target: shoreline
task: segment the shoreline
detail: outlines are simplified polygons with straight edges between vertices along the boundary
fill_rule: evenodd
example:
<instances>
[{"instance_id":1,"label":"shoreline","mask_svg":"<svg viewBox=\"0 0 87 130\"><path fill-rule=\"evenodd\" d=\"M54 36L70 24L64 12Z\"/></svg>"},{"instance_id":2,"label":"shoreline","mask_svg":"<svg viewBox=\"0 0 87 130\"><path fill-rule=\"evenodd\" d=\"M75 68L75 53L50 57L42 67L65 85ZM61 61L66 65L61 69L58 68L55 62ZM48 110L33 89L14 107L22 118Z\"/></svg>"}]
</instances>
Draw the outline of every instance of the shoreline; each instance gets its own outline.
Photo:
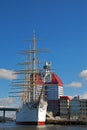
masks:
<instances>
[{"instance_id":1,"label":"shoreline","mask_svg":"<svg viewBox=\"0 0 87 130\"><path fill-rule=\"evenodd\" d=\"M87 121L77 120L66 120L52 119L47 119L46 122L46 124L50 124L61 125L87 125Z\"/></svg>"}]
</instances>

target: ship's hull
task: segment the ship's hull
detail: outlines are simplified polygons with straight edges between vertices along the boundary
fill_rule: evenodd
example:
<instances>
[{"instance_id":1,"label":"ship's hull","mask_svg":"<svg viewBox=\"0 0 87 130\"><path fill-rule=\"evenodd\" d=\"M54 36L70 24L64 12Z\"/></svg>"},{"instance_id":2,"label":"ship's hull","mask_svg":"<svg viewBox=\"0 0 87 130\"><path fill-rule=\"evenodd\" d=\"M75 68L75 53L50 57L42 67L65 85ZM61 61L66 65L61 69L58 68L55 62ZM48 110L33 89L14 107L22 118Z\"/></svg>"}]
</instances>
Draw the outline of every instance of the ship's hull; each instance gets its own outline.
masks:
<instances>
[{"instance_id":1,"label":"ship's hull","mask_svg":"<svg viewBox=\"0 0 87 130\"><path fill-rule=\"evenodd\" d=\"M44 125L45 124L46 116L47 106L47 102L44 101L43 103L39 103L37 106L37 103L25 104L23 106L17 113L16 116L16 122L17 124L26 125Z\"/></svg>"},{"instance_id":2,"label":"ship's hull","mask_svg":"<svg viewBox=\"0 0 87 130\"><path fill-rule=\"evenodd\" d=\"M45 125L45 121L41 122L41 121L32 122L34 121L30 122L31 121L25 122L26 121L22 122L24 121L20 121L16 122L16 124L23 125L36 125L40 126Z\"/></svg>"}]
</instances>

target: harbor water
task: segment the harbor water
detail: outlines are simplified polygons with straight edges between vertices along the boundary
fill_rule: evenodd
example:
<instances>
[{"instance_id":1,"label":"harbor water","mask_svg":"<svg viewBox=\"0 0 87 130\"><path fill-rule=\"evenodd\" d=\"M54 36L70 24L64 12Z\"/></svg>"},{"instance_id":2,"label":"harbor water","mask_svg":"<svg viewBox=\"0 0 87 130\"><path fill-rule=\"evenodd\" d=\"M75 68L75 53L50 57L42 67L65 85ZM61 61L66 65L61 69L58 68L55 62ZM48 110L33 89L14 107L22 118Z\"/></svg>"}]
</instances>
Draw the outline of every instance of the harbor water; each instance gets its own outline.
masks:
<instances>
[{"instance_id":1,"label":"harbor water","mask_svg":"<svg viewBox=\"0 0 87 130\"><path fill-rule=\"evenodd\" d=\"M66 125L68 126L62 125L52 125L38 126L39 127L34 126L30 126L16 125L15 122L10 122L8 123L0 123L0 130L87 130L87 125Z\"/></svg>"}]
</instances>

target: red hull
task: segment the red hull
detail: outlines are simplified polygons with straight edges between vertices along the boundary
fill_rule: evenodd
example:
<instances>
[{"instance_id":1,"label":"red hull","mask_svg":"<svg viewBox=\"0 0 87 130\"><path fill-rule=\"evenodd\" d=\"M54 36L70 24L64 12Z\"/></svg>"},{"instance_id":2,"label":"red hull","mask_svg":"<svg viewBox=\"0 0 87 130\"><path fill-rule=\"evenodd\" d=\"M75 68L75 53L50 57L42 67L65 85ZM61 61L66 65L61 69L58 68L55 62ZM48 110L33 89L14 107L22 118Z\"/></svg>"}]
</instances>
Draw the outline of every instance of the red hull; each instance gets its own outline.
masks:
<instances>
[{"instance_id":1,"label":"red hull","mask_svg":"<svg viewBox=\"0 0 87 130\"><path fill-rule=\"evenodd\" d=\"M37 122L16 122L16 124L25 125L45 125L45 122L39 122L41 121Z\"/></svg>"}]
</instances>

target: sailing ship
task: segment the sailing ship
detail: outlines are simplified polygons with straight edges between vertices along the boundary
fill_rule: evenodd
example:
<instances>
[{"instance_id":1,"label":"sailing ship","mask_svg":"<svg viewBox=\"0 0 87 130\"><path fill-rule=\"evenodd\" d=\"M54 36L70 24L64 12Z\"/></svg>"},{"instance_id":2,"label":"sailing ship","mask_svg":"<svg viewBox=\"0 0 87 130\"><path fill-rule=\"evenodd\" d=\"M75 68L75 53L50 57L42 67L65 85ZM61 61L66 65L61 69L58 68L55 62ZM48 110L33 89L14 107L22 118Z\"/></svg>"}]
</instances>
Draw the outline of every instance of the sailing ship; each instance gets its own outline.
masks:
<instances>
[{"instance_id":1,"label":"sailing ship","mask_svg":"<svg viewBox=\"0 0 87 130\"><path fill-rule=\"evenodd\" d=\"M21 95L22 101L23 103L21 108L17 111L16 116L16 122L17 124L30 125L43 125L45 124L47 108L47 102L45 96L45 83L44 78L45 80L44 73L44 69L41 69L40 66L40 62L37 57L37 54L43 52L47 52L47 50L42 49L38 50L36 46L36 42L37 40L35 34L35 32L32 40L32 44L33 42L31 49L20 51L20 54L24 54L26 57L26 61L18 64L22 66L23 67L24 65L24 69L16 71L16 73L14 74L20 75L20 78L16 80L18 81L13 81L11 85L13 89L21 89L21 91L13 92L10 93L16 93L20 95Z\"/></svg>"}]
</instances>

